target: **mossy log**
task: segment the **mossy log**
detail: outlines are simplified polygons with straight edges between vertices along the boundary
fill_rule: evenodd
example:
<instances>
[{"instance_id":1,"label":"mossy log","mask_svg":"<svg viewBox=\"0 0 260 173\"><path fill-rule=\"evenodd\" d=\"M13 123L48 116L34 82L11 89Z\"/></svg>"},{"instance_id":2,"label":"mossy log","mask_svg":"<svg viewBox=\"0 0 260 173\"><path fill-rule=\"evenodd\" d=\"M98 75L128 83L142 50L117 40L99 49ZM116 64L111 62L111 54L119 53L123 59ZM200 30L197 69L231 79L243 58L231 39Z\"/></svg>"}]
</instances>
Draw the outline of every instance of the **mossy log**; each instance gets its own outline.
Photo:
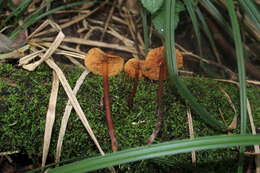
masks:
<instances>
[{"instance_id":1,"label":"mossy log","mask_svg":"<svg viewBox=\"0 0 260 173\"><path fill-rule=\"evenodd\" d=\"M0 70L0 152L17 150L21 153L27 154L35 161L41 157L46 114L48 105L51 88L52 74L50 69L45 65L41 65L35 72L30 72L16 68L8 64L1 64ZM147 140L151 134L156 122L156 90L158 86L156 82L145 79L140 81L133 106L130 110L127 105L127 98L131 90L131 81L121 73L120 75L110 78L110 94L112 115L120 151L121 150L142 145L146 145ZM215 118L223 122L223 120L220 115L220 110L227 124L231 122L235 114L231 106L221 90L220 87L228 94L233 102L239 115L239 90L234 84L219 82L212 79L193 77L186 77L182 79L196 98L211 114ZM89 74L83 84L77 95L80 104L88 119L90 124L102 147L105 152L111 152L110 140L105 119L104 111L100 106L100 102L102 98L102 78L93 74ZM176 90L166 80L165 85L163 102L164 104L164 121L155 143L172 140L184 139L189 137L187 118L187 111L189 107L186 103L178 94ZM68 124L63 144L61 160L83 157L90 157L99 154L94 144L81 123L75 112L72 112ZM236 169L236 162L238 158L238 152L237 148L230 148L228 149L205 151L198 152L196 156L198 169L229 172ZM194 168L191 164L191 154L183 154L179 155L167 157L141 162L123 165L119 168L125 173L131 166L131 172L141 172L148 169L152 172L167 172L174 169L183 169L188 170ZM53 131L49 155L51 160L54 157L58 134L64 109L68 98L60 85L56 113L56 118ZM251 104L256 126L260 128L260 99L259 88L253 86L249 86L247 92L249 100ZM192 110L192 113L195 136L219 135L222 132L208 127ZM62 65L62 68L70 84L73 88L77 79L83 70L70 66ZM239 127L232 132L239 133ZM247 130L250 131L250 125Z\"/></svg>"}]
</instances>

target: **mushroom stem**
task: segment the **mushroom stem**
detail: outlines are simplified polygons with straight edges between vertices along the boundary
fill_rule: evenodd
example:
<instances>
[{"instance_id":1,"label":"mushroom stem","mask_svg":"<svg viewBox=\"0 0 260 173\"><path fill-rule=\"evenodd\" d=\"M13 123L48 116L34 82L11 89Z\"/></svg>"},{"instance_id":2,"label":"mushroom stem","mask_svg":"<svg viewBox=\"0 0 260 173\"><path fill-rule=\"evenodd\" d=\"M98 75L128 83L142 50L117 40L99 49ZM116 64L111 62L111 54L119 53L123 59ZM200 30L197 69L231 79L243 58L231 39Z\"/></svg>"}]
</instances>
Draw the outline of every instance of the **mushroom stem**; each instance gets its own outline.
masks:
<instances>
[{"instance_id":1,"label":"mushroom stem","mask_svg":"<svg viewBox=\"0 0 260 173\"><path fill-rule=\"evenodd\" d=\"M135 73L135 78L133 80L133 86L132 91L129 96L128 99L128 107L130 108L132 107L134 102L134 98L136 93L139 81L139 70L136 70Z\"/></svg>"},{"instance_id":2,"label":"mushroom stem","mask_svg":"<svg viewBox=\"0 0 260 173\"><path fill-rule=\"evenodd\" d=\"M104 98L104 102L106 117L109 133L111 139L112 151L115 152L117 151L117 142L115 134L112 120L110 107L109 94L109 88L108 71L108 64L106 63L104 63L103 68L104 73L103 74L103 86Z\"/></svg>"},{"instance_id":3,"label":"mushroom stem","mask_svg":"<svg viewBox=\"0 0 260 173\"><path fill-rule=\"evenodd\" d=\"M149 138L147 143L148 145L153 143L153 142L160 130L161 125L163 121L163 117L162 104L163 86L163 77L165 69L165 65L164 61L160 63L159 78L159 86L157 90L157 121L154 129L153 132Z\"/></svg>"}]
</instances>

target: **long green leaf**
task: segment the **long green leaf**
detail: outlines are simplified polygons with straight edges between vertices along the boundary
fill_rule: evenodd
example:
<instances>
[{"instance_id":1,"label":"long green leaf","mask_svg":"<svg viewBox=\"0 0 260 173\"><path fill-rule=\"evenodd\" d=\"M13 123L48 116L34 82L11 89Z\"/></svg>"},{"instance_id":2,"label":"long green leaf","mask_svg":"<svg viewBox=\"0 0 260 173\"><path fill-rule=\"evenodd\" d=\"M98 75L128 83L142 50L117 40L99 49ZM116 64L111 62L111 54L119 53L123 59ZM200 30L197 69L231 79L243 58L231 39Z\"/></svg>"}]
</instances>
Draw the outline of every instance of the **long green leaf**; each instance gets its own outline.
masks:
<instances>
[{"instance_id":1,"label":"long green leaf","mask_svg":"<svg viewBox=\"0 0 260 173\"><path fill-rule=\"evenodd\" d=\"M197 1L186 0L183 0L186 7L190 16L193 26L193 27L195 31L196 36L198 43L200 55L202 52L201 42L200 29L199 24L197 18L195 11L196 11L197 6L195 6L195 2Z\"/></svg>"},{"instance_id":2,"label":"long green leaf","mask_svg":"<svg viewBox=\"0 0 260 173\"><path fill-rule=\"evenodd\" d=\"M78 173L91 171L120 164L142 160L160 157L168 155L172 155L182 153L187 153L193 151L205 150L212 149L223 148L237 146L244 146L249 145L260 144L260 135L236 135L228 136L224 135L222 136L200 137L200 138L175 141L166 142L147 146L139 147L134 148L117 152L107 154L104 156L100 156L76 162L60 167L49 170L49 173Z\"/></svg>"},{"instance_id":3,"label":"long green leaf","mask_svg":"<svg viewBox=\"0 0 260 173\"><path fill-rule=\"evenodd\" d=\"M141 6L141 10L140 10L142 18L143 31L144 41L144 46L145 46L144 48L145 56L147 55L149 46L150 46L149 34L148 25L147 19L148 17L148 13L146 9L142 7Z\"/></svg>"},{"instance_id":4,"label":"long green leaf","mask_svg":"<svg viewBox=\"0 0 260 173\"><path fill-rule=\"evenodd\" d=\"M247 0L239 0L240 3L242 7L252 20L257 27L259 30L260 28L260 13L253 1Z\"/></svg>"},{"instance_id":5,"label":"long green leaf","mask_svg":"<svg viewBox=\"0 0 260 173\"><path fill-rule=\"evenodd\" d=\"M217 52L217 48L211 32L210 29L209 29L204 17L200 9L198 7L196 11L196 12L201 24L202 24L202 27L210 43L211 47L214 51L215 52Z\"/></svg>"},{"instance_id":6,"label":"long green leaf","mask_svg":"<svg viewBox=\"0 0 260 173\"><path fill-rule=\"evenodd\" d=\"M200 1L199 1L207 10L216 20L221 26L222 28L223 26L223 30L225 30L232 38L232 30L229 24L226 20L225 18L218 9L213 3L211 0L202 0Z\"/></svg>"},{"instance_id":7,"label":"long green leaf","mask_svg":"<svg viewBox=\"0 0 260 173\"><path fill-rule=\"evenodd\" d=\"M175 25L175 0L165 0L165 6L166 12L165 21L165 43L166 53L168 69L170 74L178 75L178 72L176 64L176 60L175 45L175 37L174 33L175 29L174 23Z\"/></svg>"},{"instance_id":8,"label":"long green leaf","mask_svg":"<svg viewBox=\"0 0 260 173\"><path fill-rule=\"evenodd\" d=\"M239 75L240 95L240 116L241 122L240 133L242 134L246 134L247 122L247 107L246 86L245 69L244 56L243 47L240 32L240 30L237 17L235 12L235 8L233 2L233 0L226 0L228 11L231 21L233 31L233 35L235 44L237 60L238 70ZM243 172L243 163L244 157L243 153L245 150L245 148L241 146L240 151L241 155L240 159L240 163L239 172Z\"/></svg>"},{"instance_id":9,"label":"long green leaf","mask_svg":"<svg viewBox=\"0 0 260 173\"><path fill-rule=\"evenodd\" d=\"M186 86L178 76L176 65L175 47L174 44L175 43L174 36L174 26L175 20L174 22L175 17L172 15L176 14L173 12L171 12L175 10L174 4L175 6L175 0L167 0L165 1L166 9L166 14L165 18L166 22L165 31L165 36L166 58L168 69L169 74L172 84L176 86L181 96L190 104L192 108L202 119L205 123L214 128L220 130L225 130L226 128L223 123L221 123L215 119L198 103L196 99L190 92Z\"/></svg>"}]
</instances>

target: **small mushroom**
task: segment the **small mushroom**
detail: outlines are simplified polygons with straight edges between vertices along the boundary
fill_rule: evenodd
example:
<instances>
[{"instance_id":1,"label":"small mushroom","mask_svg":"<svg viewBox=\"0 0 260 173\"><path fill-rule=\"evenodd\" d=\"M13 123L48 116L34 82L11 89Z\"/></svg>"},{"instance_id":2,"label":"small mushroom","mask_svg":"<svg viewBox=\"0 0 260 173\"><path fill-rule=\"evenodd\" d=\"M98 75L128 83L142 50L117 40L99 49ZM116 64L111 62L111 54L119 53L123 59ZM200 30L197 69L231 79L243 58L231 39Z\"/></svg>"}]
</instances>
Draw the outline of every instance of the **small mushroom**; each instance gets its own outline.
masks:
<instances>
[{"instance_id":1,"label":"small mushroom","mask_svg":"<svg viewBox=\"0 0 260 173\"><path fill-rule=\"evenodd\" d=\"M134 97L138 86L139 79L142 78L143 78L143 76L142 72L141 67L144 61L138 58L131 58L125 63L124 70L127 75L131 78L133 78L133 86L132 91L129 96L128 99L128 106L131 107L132 107L134 101Z\"/></svg>"},{"instance_id":2,"label":"small mushroom","mask_svg":"<svg viewBox=\"0 0 260 173\"><path fill-rule=\"evenodd\" d=\"M88 69L90 71L97 74L102 76L103 78L103 85L104 99L104 103L106 115L106 117L109 133L111 139L112 151L117 151L117 142L114 130L111 114L109 98L109 82L108 77L113 76L119 73L123 68L124 61L121 57L107 54L98 48L93 48L88 51L88 52L85 58L85 65Z\"/></svg>"},{"instance_id":3,"label":"small mushroom","mask_svg":"<svg viewBox=\"0 0 260 173\"><path fill-rule=\"evenodd\" d=\"M161 46L161 47L150 50L144 62L142 67L142 71L143 75L153 80L159 80L159 86L157 90L157 122L152 134L149 138L147 144L152 144L158 133L163 120L162 109L162 104L163 86L163 82L167 77L168 72L167 67L165 60L165 50L163 46ZM179 68L183 67L183 57L181 53L177 48L176 50L176 62L177 68Z\"/></svg>"},{"instance_id":4,"label":"small mushroom","mask_svg":"<svg viewBox=\"0 0 260 173\"><path fill-rule=\"evenodd\" d=\"M162 61L165 67L162 73L163 73L163 77L161 77L165 80L167 77L168 70L165 62L165 50L163 46L162 46L158 48L155 48L149 51L147 56L144 62L142 67L142 71L143 75L153 80L159 80L159 73ZM177 48L176 50L176 64L177 68L179 68L183 67L183 57L181 53Z\"/></svg>"}]
</instances>

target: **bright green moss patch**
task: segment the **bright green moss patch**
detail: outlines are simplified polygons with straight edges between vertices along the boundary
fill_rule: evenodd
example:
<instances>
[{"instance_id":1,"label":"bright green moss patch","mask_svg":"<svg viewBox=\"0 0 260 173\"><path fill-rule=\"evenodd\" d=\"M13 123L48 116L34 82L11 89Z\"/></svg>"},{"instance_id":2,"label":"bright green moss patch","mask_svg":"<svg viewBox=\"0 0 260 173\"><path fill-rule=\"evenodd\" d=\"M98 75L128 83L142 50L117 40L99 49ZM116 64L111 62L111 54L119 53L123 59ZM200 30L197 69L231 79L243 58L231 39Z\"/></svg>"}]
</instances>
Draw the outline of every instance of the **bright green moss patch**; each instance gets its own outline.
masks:
<instances>
[{"instance_id":1,"label":"bright green moss patch","mask_svg":"<svg viewBox=\"0 0 260 173\"><path fill-rule=\"evenodd\" d=\"M34 72L30 72L12 67L11 65L5 64L0 66L0 147L0 152L18 150L29 155L36 161L41 157L44 131L45 120L51 88L52 74L50 70L46 65L42 65ZM129 109L127 105L127 98L131 90L131 84L128 78L121 74L110 79L110 94L112 115L120 150L146 144L148 138L151 134L156 121L156 95L157 83L149 80L144 80L140 81L133 108ZM220 109L227 123L231 122L234 116L234 112L226 98L219 88L223 88L230 96L239 114L239 92L235 85L215 81L210 79L192 77L183 79L186 84L202 105L216 118L221 122ZM100 105L102 97L102 78L93 74L89 74L83 84L77 95L80 104L104 151L111 152L110 140L107 129L104 112ZM164 122L155 143L172 140L189 138L187 118L187 110L188 106L180 97L177 93L176 89L170 88L168 82L165 82L164 97ZM99 153L74 111L72 110L63 144L62 156L62 160L85 156L90 157ZM194 169L191 165L191 158L190 154L182 154L180 155L123 165L119 168L126 173L130 166L133 171L165 172L173 169ZM221 165L229 165L229 170L236 169L237 152L236 148L218 150L197 152L197 164L201 166L197 169L217 169L221 172ZM64 109L67 102L67 96L60 84L56 114L56 119L53 131L52 140L50 148L50 158L54 158L60 124ZM257 127L260 127L260 101L259 88L249 86L247 91L252 108L255 122ZM221 133L210 128L192 111L193 120L195 135L199 136L216 135ZM61 66L70 84L73 88L83 70L68 66Z\"/></svg>"}]
</instances>

